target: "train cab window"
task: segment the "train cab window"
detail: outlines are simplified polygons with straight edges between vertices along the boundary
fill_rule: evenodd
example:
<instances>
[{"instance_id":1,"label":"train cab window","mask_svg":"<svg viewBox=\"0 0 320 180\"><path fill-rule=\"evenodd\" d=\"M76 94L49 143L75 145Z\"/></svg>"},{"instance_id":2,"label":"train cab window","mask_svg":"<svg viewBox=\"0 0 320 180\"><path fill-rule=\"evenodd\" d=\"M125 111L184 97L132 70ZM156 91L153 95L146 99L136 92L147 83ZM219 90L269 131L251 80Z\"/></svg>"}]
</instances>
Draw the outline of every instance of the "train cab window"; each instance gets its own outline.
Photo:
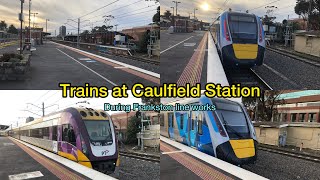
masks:
<instances>
[{"instance_id":1,"label":"train cab window","mask_svg":"<svg viewBox=\"0 0 320 180\"><path fill-rule=\"evenodd\" d=\"M203 123L202 113L200 112L198 116L198 134L200 135L204 134L203 133L202 127Z\"/></svg>"}]
</instances>

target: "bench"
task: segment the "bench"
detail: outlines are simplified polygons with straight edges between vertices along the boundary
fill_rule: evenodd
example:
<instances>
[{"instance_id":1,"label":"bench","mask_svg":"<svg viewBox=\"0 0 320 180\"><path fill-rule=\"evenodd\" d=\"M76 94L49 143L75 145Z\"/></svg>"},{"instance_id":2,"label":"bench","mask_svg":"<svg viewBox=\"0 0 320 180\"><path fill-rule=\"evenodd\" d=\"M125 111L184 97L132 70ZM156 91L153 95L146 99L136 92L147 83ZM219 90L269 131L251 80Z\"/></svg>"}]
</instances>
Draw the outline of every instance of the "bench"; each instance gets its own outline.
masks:
<instances>
[{"instance_id":1,"label":"bench","mask_svg":"<svg viewBox=\"0 0 320 180\"><path fill-rule=\"evenodd\" d=\"M30 52L32 56L32 52L37 50L36 49L35 47L31 47L29 51L30 51ZM17 51L20 52L20 48L17 48ZM23 50L25 50L24 48Z\"/></svg>"}]
</instances>

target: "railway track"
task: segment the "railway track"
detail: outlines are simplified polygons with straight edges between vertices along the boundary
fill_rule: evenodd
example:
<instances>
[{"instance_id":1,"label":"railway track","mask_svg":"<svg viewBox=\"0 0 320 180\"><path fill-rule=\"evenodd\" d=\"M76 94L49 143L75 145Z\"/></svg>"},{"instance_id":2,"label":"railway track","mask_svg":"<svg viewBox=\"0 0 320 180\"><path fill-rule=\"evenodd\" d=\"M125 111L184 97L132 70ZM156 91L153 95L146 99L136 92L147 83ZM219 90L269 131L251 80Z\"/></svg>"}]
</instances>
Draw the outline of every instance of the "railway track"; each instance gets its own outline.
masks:
<instances>
[{"instance_id":1,"label":"railway track","mask_svg":"<svg viewBox=\"0 0 320 180\"><path fill-rule=\"evenodd\" d=\"M235 84L239 83L243 86L247 86L249 87L256 86L260 87L263 90L273 90L273 88L269 85L252 69L244 69L246 68L240 69L231 69L225 68L225 71L229 84Z\"/></svg>"},{"instance_id":2,"label":"railway track","mask_svg":"<svg viewBox=\"0 0 320 180\"><path fill-rule=\"evenodd\" d=\"M114 54L110 55L112 54L108 54L100 52L98 53L100 54L110 56L114 56L123 57L129 59L138 61L142 62L156 65L160 65L160 61L155 60L151 59L141 58L134 56L130 56L120 55Z\"/></svg>"},{"instance_id":3,"label":"railway track","mask_svg":"<svg viewBox=\"0 0 320 180\"><path fill-rule=\"evenodd\" d=\"M160 156L155 155L151 155L147 154L139 153L124 151L120 151L120 156L128 157L133 158L139 159L141 160L145 160L147 161L158 162L159 164L160 160Z\"/></svg>"},{"instance_id":4,"label":"railway track","mask_svg":"<svg viewBox=\"0 0 320 180\"><path fill-rule=\"evenodd\" d=\"M113 56L122 57L133 60L142 62L156 65L160 65L160 60L156 60L144 58L142 58L134 56L129 56L118 54L111 54L105 53L98 51L93 51L92 49L80 48L82 50L86 50L92 53L97 53L101 55L109 56ZM54 42L62 44L68 46L75 48L75 46L70 46L69 44L65 44L58 41L54 41ZM89 44L85 43L86 44L86 45L90 45L95 46L95 44ZM81 43L79 44L82 45L84 44L84 43Z\"/></svg>"},{"instance_id":5,"label":"railway track","mask_svg":"<svg viewBox=\"0 0 320 180\"><path fill-rule=\"evenodd\" d=\"M279 154L288 156L297 158L306 160L314 162L320 163L320 158L318 156L314 156L314 155L300 153L294 152L287 150L283 150L276 148L265 147L263 146L264 147L259 146L258 149L261 150L265 151Z\"/></svg>"}]
</instances>

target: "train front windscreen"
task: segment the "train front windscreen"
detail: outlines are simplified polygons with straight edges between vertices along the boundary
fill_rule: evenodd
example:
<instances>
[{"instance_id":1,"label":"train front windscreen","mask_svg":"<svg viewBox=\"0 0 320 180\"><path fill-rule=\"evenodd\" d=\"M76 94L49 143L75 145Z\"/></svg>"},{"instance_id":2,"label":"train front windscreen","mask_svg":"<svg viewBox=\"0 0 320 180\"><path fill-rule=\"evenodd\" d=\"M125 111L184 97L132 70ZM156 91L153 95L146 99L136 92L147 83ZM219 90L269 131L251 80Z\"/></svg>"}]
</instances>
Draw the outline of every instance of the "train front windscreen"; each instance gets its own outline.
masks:
<instances>
[{"instance_id":1,"label":"train front windscreen","mask_svg":"<svg viewBox=\"0 0 320 180\"><path fill-rule=\"evenodd\" d=\"M90 141L93 145L98 146L104 146L111 145L113 144L113 140L112 133L110 125L110 121L104 120L85 120L84 122L89 135Z\"/></svg>"},{"instance_id":2,"label":"train front windscreen","mask_svg":"<svg viewBox=\"0 0 320 180\"><path fill-rule=\"evenodd\" d=\"M255 16L251 15L234 15L230 14L229 19L229 27L233 43L242 43L240 44L250 43L254 44L257 43L257 24Z\"/></svg>"},{"instance_id":3,"label":"train front windscreen","mask_svg":"<svg viewBox=\"0 0 320 180\"><path fill-rule=\"evenodd\" d=\"M216 108L216 112L218 116L225 128L227 132L230 139L245 139L250 138L250 133L246 117L242 109L238 104L234 103L215 102Z\"/></svg>"}]
</instances>

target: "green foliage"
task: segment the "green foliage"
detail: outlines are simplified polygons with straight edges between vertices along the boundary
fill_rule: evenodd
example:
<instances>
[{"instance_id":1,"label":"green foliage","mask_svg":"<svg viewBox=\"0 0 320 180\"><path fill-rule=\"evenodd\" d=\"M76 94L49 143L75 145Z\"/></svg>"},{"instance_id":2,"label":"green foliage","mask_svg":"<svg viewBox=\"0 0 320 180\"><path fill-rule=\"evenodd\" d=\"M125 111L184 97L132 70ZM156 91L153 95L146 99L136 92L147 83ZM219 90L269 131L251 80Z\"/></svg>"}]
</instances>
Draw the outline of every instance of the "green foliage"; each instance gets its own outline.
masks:
<instances>
[{"instance_id":1,"label":"green foliage","mask_svg":"<svg viewBox=\"0 0 320 180\"><path fill-rule=\"evenodd\" d=\"M307 21L310 7L310 3L311 3L310 20L310 24L311 30L319 30L320 28L320 0L297 0L296 5L294 9L296 14L301 15L303 19L303 20Z\"/></svg>"},{"instance_id":2,"label":"green foliage","mask_svg":"<svg viewBox=\"0 0 320 180\"><path fill-rule=\"evenodd\" d=\"M254 120L271 121L272 117L276 117L275 116L277 113L276 105L280 105L285 103L283 99L279 99L279 96L284 92L275 90L272 91L262 91L261 97L257 99L251 98L243 98L243 101L245 105L247 108L250 106L254 106L255 107L251 108L248 109L252 109L255 112L257 110L257 116ZM258 111L257 109L255 108L258 108Z\"/></svg>"},{"instance_id":3,"label":"green foliage","mask_svg":"<svg viewBox=\"0 0 320 180\"><path fill-rule=\"evenodd\" d=\"M131 144L136 143L137 141L136 135L140 132L140 128L139 127L141 124L141 120L135 116L134 116L130 118L127 131L127 138L126 143Z\"/></svg>"},{"instance_id":4,"label":"green foliage","mask_svg":"<svg viewBox=\"0 0 320 180\"><path fill-rule=\"evenodd\" d=\"M307 20L307 16L309 11L309 2L304 0L297 0L297 1L296 5L294 9L296 14L301 15L304 20Z\"/></svg>"},{"instance_id":5,"label":"green foliage","mask_svg":"<svg viewBox=\"0 0 320 180\"><path fill-rule=\"evenodd\" d=\"M18 30L11 24L9 27L7 32L10 33L14 34L18 34Z\"/></svg>"},{"instance_id":6,"label":"green foliage","mask_svg":"<svg viewBox=\"0 0 320 180\"><path fill-rule=\"evenodd\" d=\"M5 30L7 27L7 23L6 25L5 21L1 21L0 24L0 30Z\"/></svg>"},{"instance_id":7,"label":"green foliage","mask_svg":"<svg viewBox=\"0 0 320 180\"><path fill-rule=\"evenodd\" d=\"M0 58L0 62L11 62L10 59L15 59L12 61L16 62L18 60L22 60L23 58L23 56L19 54L11 53L4 53L2 57Z\"/></svg>"},{"instance_id":8,"label":"green foliage","mask_svg":"<svg viewBox=\"0 0 320 180\"><path fill-rule=\"evenodd\" d=\"M147 49L148 41L150 37L150 33L147 31L146 31L141 38L138 43L139 49L138 51L144 53L148 52L147 51Z\"/></svg>"},{"instance_id":9,"label":"green foliage","mask_svg":"<svg viewBox=\"0 0 320 180\"><path fill-rule=\"evenodd\" d=\"M153 22L154 22L159 25L160 23L160 6L158 6L157 11L157 12L153 17Z\"/></svg>"},{"instance_id":10,"label":"green foliage","mask_svg":"<svg viewBox=\"0 0 320 180\"><path fill-rule=\"evenodd\" d=\"M164 13L164 17L166 17L167 19L171 19L170 18L172 14L169 10L166 10Z\"/></svg>"}]
</instances>

